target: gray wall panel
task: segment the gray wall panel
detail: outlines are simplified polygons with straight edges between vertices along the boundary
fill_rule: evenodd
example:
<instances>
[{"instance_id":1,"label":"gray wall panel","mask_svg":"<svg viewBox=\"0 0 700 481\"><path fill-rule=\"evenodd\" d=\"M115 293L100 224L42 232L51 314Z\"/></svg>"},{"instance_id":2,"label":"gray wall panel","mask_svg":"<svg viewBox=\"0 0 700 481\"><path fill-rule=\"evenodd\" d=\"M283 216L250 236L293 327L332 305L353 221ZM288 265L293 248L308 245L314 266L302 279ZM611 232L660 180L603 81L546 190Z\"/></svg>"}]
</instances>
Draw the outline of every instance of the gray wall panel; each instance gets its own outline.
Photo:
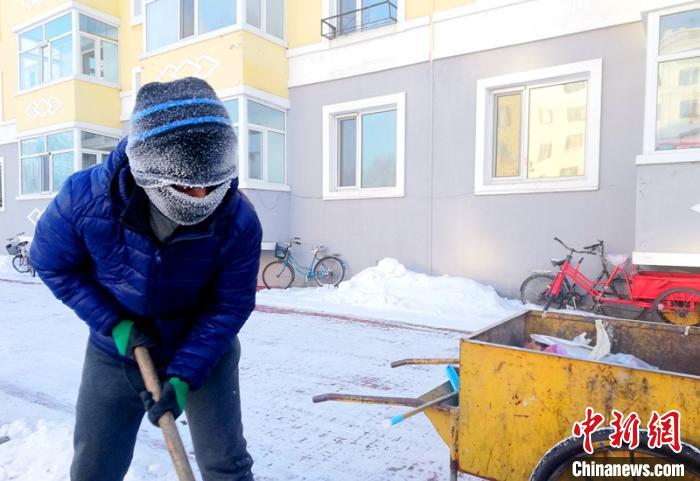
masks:
<instances>
[{"instance_id":1,"label":"gray wall panel","mask_svg":"<svg viewBox=\"0 0 700 481\"><path fill-rule=\"evenodd\" d=\"M637 171L637 209L636 250L647 252L663 252L700 253L700 214L690 209L700 203L700 163L693 162L664 165L639 165Z\"/></svg>"},{"instance_id":2,"label":"gray wall panel","mask_svg":"<svg viewBox=\"0 0 700 481\"><path fill-rule=\"evenodd\" d=\"M635 156L641 152L643 127L645 36L641 22L627 25L436 61L373 74L295 88L290 90L289 139L290 178L292 186L291 221L292 231L312 243L327 243L341 251L355 273L386 255L397 257L409 267L420 271L467 276L493 285L503 293L514 296L521 281L531 270L548 267L548 259L563 252L551 239L555 235L576 246L605 238L611 252L631 253L634 247L635 197ZM476 83L477 79L603 57L603 89L600 158L600 185L598 191L474 196L474 143ZM321 200L322 141L321 110L323 105L398 92L406 90L406 197L398 199ZM434 84L431 96L431 78L434 74Z\"/></svg>"}]
</instances>

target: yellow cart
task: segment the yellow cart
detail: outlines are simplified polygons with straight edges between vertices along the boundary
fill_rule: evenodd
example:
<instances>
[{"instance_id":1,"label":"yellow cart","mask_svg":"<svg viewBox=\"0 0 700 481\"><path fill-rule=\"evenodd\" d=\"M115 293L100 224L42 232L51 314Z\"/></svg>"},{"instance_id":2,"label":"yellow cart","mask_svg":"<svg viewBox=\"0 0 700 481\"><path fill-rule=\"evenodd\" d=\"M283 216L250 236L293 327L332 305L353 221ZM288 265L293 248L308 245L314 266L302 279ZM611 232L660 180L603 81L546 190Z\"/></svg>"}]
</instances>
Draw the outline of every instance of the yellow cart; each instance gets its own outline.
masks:
<instances>
[{"instance_id":1,"label":"yellow cart","mask_svg":"<svg viewBox=\"0 0 700 481\"><path fill-rule=\"evenodd\" d=\"M577 359L523 348L533 334L542 334L570 340L584 331L590 339L595 339L595 319L600 317L528 311L510 318L461 340L459 359L409 359L392 363L394 367L413 364L459 364L460 387L458 396L423 411L451 451L451 479L456 480L459 471L492 480L507 481L571 479L571 462L583 458L582 441L571 437L573 424L583 420L587 406L606 417L602 426L609 426L613 408L625 414L637 413L641 421L641 444L636 450L611 448L608 438L611 430L597 430L593 438L596 459L629 458L631 463L640 457L660 463L682 461L686 464L685 477L664 479L700 479L700 451L692 446L700 446L700 328L617 319L604 318L611 343L611 352L632 354L660 370L633 368L609 363ZM653 410L662 414L674 409L681 413L681 438L684 448L679 455L667 448L646 450L646 427ZM314 403L331 400L416 407L453 391L448 382L417 398L400 398L339 394L326 394L314 397Z\"/></svg>"}]
</instances>

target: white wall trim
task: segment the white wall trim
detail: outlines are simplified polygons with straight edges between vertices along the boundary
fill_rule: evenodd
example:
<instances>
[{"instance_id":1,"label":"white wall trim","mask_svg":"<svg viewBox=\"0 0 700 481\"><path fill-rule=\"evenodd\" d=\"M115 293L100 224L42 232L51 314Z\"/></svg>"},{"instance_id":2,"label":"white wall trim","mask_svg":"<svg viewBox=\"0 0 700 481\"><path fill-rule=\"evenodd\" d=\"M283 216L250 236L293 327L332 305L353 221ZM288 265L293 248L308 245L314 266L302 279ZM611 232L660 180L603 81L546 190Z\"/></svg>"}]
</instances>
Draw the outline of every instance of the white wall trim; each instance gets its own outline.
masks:
<instances>
[{"instance_id":1,"label":"white wall trim","mask_svg":"<svg viewBox=\"0 0 700 481\"><path fill-rule=\"evenodd\" d=\"M667 164L693 162L700 162L700 149L681 149L683 150L669 151L662 151L645 154L636 155L636 164L639 165Z\"/></svg>"},{"instance_id":2,"label":"white wall trim","mask_svg":"<svg viewBox=\"0 0 700 481\"><path fill-rule=\"evenodd\" d=\"M477 80L474 167L474 191L476 195L533 193L597 190L599 183L600 137L602 83L602 58L584 61ZM513 86L542 81L564 81L568 78L581 78L581 74L588 79L588 90L585 144L585 176L575 177L557 179L527 180L518 179L508 182L504 180L492 181L490 171L492 152L491 148L493 131L492 127L493 91Z\"/></svg>"},{"instance_id":3,"label":"white wall trim","mask_svg":"<svg viewBox=\"0 0 700 481\"><path fill-rule=\"evenodd\" d=\"M662 266L685 267L700 267L700 254L696 253L677 253L655 252L645 252L635 251L632 255L632 260L635 265L655 265Z\"/></svg>"},{"instance_id":4,"label":"white wall trim","mask_svg":"<svg viewBox=\"0 0 700 481\"><path fill-rule=\"evenodd\" d=\"M0 145L11 143L15 143L17 139L16 132L16 122L14 120L10 121L0 122Z\"/></svg>"},{"instance_id":5,"label":"white wall trim","mask_svg":"<svg viewBox=\"0 0 700 481\"><path fill-rule=\"evenodd\" d=\"M480 0L473 4L434 13L434 47L432 58L438 59L515 45L619 25L641 21L643 12L652 7L687 4L686 0L490 0ZM294 87L370 73L431 60L429 17L421 17L390 26L353 34L330 41L324 38L319 42L289 50L289 86ZM324 0L324 17L328 15L328 0Z\"/></svg>"},{"instance_id":6,"label":"white wall trim","mask_svg":"<svg viewBox=\"0 0 700 481\"><path fill-rule=\"evenodd\" d=\"M82 81L104 86L118 90L120 88L120 84L111 82L95 77L79 73L59 78L46 83L43 83L27 89L21 90L18 89L14 96L19 97L46 88L54 86L61 83L72 81Z\"/></svg>"},{"instance_id":7,"label":"white wall trim","mask_svg":"<svg viewBox=\"0 0 700 481\"><path fill-rule=\"evenodd\" d=\"M119 28L121 22L119 18L85 5L76 1L69 1L45 12L40 15L29 20L16 25L12 29L12 33L18 33L35 26L41 24L70 10L75 9L87 15L110 24Z\"/></svg>"},{"instance_id":8,"label":"white wall trim","mask_svg":"<svg viewBox=\"0 0 700 481\"><path fill-rule=\"evenodd\" d=\"M219 98L223 100L237 96L244 95L254 100L260 100L271 104L278 108L289 109L290 105L289 99L287 98L275 95L254 87L242 85L217 91Z\"/></svg>"},{"instance_id":9,"label":"white wall trim","mask_svg":"<svg viewBox=\"0 0 700 481\"><path fill-rule=\"evenodd\" d=\"M254 179L249 179L247 180L241 180L239 183L239 188L249 190L262 190L273 191L290 192L291 188L288 184L284 184L261 181Z\"/></svg>"},{"instance_id":10,"label":"white wall trim","mask_svg":"<svg viewBox=\"0 0 700 481\"><path fill-rule=\"evenodd\" d=\"M370 198L403 197L405 192L405 148L406 92L402 92L394 94L362 99L322 106L323 141L322 191L324 200ZM332 152L335 148L337 136L335 125L337 116L348 113L361 112L365 110L379 108L386 106L396 107L397 134L396 161L396 183L395 187L345 189L339 191L332 185L331 178L332 172L331 165L336 159Z\"/></svg>"},{"instance_id":11,"label":"white wall trim","mask_svg":"<svg viewBox=\"0 0 700 481\"><path fill-rule=\"evenodd\" d=\"M414 28L389 32L377 37L333 47L293 49L288 53L289 65L289 86L293 87L364 74L425 62L430 59L430 28L428 24L423 24Z\"/></svg>"},{"instance_id":12,"label":"white wall trim","mask_svg":"<svg viewBox=\"0 0 700 481\"><path fill-rule=\"evenodd\" d=\"M435 28L435 46L434 55L436 59L519 44L617 25L634 22L641 20L640 0L590 0L583 2L579 0L528 0L524 1L502 1L494 4L491 8L478 5L466 7L460 11L436 15Z\"/></svg>"},{"instance_id":13,"label":"white wall trim","mask_svg":"<svg viewBox=\"0 0 700 481\"><path fill-rule=\"evenodd\" d=\"M16 136L15 141L27 138L70 129L76 129L87 130L96 133L112 137L120 138L124 136L122 130L82 121L69 121L61 123L39 128L19 132Z\"/></svg>"}]
</instances>

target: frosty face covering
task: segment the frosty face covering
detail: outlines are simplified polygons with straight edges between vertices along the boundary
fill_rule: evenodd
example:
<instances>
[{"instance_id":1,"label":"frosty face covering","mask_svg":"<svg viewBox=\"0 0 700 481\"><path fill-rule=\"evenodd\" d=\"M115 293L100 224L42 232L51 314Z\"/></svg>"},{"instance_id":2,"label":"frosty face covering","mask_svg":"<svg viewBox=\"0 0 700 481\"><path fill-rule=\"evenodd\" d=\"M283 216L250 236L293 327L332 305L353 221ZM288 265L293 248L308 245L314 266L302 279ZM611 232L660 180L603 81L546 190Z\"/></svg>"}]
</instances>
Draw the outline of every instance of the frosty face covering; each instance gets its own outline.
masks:
<instances>
[{"instance_id":1,"label":"frosty face covering","mask_svg":"<svg viewBox=\"0 0 700 481\"><path fill-rule=\"evenodd\" d=\"M231 180L237 176L237 141L228 112L209 84L198 78L189 77L169 82L153 82L143 85L137 94L126 151L131 171L137 185L143 188L150 200L165 216L182 225L191 225L199 223L211 215L222 201L231 184ZM207 195L201 198L191 196L175 189L175 185L194 187L214 187Z\"/></svg>"},{"instance_id":2,"label":"frosty face covering","mask_svg":"<svg viewBox=\"0 0 700 481\"><path fill-rule=\"evenodd\" d=\"M155 187L143 188L150 200L159 211L167 217L181 225L193 225L202 221L214 212L223 199L230 186L229 182L225 182L211 190L205 197L200 198L191 196L176 189L171 185L160 187Z\"/></svg>"}]
</instances>

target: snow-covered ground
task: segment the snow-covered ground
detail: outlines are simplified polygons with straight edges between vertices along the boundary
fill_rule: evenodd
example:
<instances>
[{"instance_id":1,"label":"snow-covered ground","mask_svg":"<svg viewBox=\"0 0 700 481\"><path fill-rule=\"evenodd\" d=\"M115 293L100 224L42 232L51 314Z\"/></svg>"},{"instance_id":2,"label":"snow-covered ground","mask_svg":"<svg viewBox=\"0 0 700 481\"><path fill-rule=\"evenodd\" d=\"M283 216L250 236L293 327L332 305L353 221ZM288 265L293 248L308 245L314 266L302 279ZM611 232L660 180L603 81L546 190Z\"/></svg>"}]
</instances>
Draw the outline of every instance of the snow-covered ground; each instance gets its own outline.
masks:
<instances>
[{"instance_id":1,"label":"snow-covered ground","mask_svg":"<svg viewBox=\"0 0 700 481\"><path fill-rule=\"evenodd\" d=\"M257 303L261 305L305 309L314 311L399 321L418 325L469 331L478 330L524 309L521 301L501 298L493 288L466 278L446 276L432 276L408 270L394 258L384 258L375 266L366 269L340 284L338 288L292 288L284 290L264 290L258 293Z\"/></svg>"},{"instance_id":2,"label":"snow-covered ground","mask_svg":"<svg viewBox=\"0 0 700 481\"><path fill-rule=\"evenodd\" d=\"M405 324L357 321L340 317L282 313L255 311L242 331L241 386L245 432L255 462L254 473L259 481L334 481L447 480L449 452L424 416L417 416L389 430L381 426L384 419L400 412L403 408L336 403L312 404L311 396L327 392L357 393L390 396L416 396L445 381L441 367L422 366L390 369L389 361L409 357L451 357L457 355L460 333ZM0 444L0 481L68 481L74 409L88 329L70 310L57 301L39 280L12 272L4 255L0 261L0 438L8 434L10 441ZM405 271L397 262L385 259L378 267L364 271L337 290L260 292L261 304L339 312L468 330L479 328L523 308L517 302L500 299L492 289L464 279L444 277L434 278ZM159 431L144 421L127 481L176 480ZM190 446L185 425L181 427L186 446Z\"/></svg>"}]
</instances>

